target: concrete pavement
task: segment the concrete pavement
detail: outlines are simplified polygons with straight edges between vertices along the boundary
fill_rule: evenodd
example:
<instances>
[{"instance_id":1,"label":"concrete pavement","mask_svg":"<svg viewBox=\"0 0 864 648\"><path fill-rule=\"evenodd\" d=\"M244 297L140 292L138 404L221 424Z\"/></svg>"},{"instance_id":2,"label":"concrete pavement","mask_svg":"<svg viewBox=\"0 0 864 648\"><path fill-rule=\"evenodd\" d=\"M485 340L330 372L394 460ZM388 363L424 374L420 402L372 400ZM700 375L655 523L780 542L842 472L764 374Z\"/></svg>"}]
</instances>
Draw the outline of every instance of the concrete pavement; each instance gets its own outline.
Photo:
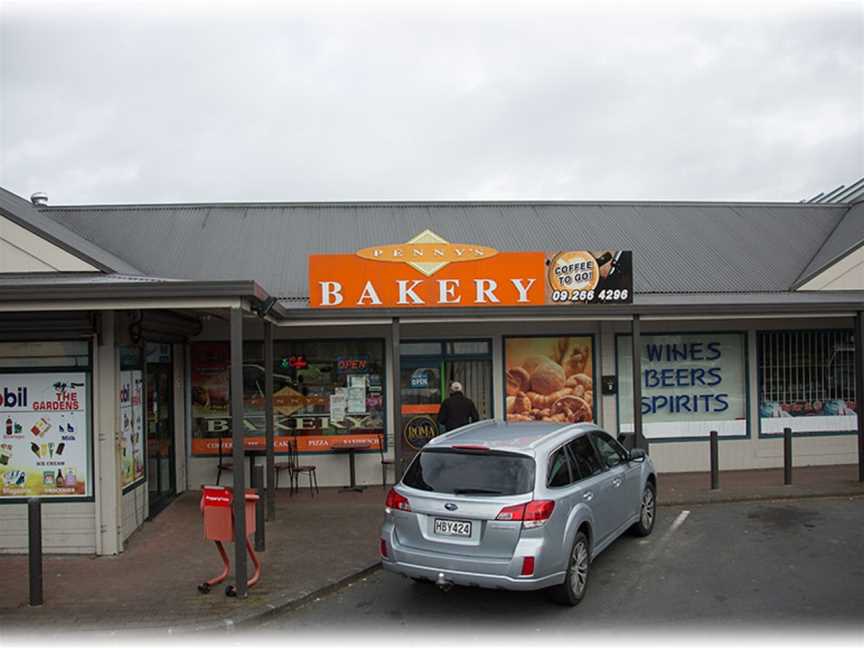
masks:
<instances>
[{"instance_id":1,"label":"concrete pavement","mask_svg":"<svg viewBox=\"0 0 864 648\"><path fill-rule=\"evenodd\" d=\"M816 629L825 641L831 632L864 632L864 499L857 497L662 507L654 533L646 539L622 536L593 562L586 601L572 609L550 603L542 593L522 593L457 587L446 593L430 584L418 583L383 571L295 611L272 617L257 630L278 634L287 630L299 637L325 630L334 634L352 631L375 635L403 631L422 638L433 632L438 639L475 639L489 632L503 632L509 638L525 635L533 639L593 630L690 629L710 626L735 632L751 629Z\"/></svg>"},{"instance_id":2,"label":"concrete pavement","mask_svg":"<svg viewBox=\"0 0 864 648\"><path fill-rule=\"evenodd\" d=\"M200 629L230 629L246 623L255 623L283 608L294 608L357 579L378 564L377 541L385 492L379 485L368 488L364 493L338 493L336 489L322 489L321 495L313 498L305 491L291 498L284 489L277 494L278 518L267 525L267 551L262 554L263 578L245 602L226 598L219 587L205 597L198 593L195 585L216 573L221 563L212 542L203 541L197 491L184 494L130 538L126 552L116 557L45 556L45 607L34 609L27 608L27 556L0 555L0 573L4 573L4 594L0 599L0 634L18 631L141 629L178 632ZM721 490L710 492L708 473L666 474L659 476L659 503L663 506L756 499L801 498L864 494L855 466L795 468L793 486L782 486L782 470L721 472Z\"/></svg>"}]
</instances>

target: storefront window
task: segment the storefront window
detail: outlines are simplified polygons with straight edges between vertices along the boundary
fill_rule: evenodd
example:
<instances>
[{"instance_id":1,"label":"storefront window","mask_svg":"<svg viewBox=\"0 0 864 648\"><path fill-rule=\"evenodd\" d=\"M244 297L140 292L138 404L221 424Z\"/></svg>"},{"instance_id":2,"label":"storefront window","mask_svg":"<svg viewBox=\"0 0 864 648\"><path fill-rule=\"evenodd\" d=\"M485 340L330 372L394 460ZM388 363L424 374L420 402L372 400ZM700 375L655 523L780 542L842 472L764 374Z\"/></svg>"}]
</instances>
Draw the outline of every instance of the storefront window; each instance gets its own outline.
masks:
<instances>
[{"instance_id":1,"label":"storefront window","mask_svg":"<svg viewBox=\"0 0 864 648\"><path fill-rule=\"evenodd\" d=\"M505 359L506 412L507 420L516 422L543 421L566 423L590 422L594 420L593 355L593 338L589 336L577 337L538 337L505 339Z\"/></svg>"},{"instance_id":2,"label":"storefront window","mask_svg":"<svg viewBox=\"0 0 864 648\"><path fill-rule=\"evenodd\" d=\"M78 499L92 497L91 466L91 447L89 347L87 342L0 343L0 500L13 500L30 497Z\"/></svg>"},{"instance_id":3,"label":"storefront window","mask_svg":"<svg viewBox=\"0 0 864 648\"><path fill-rule=\"evenodd\" d=\"M140 347L121 347L119 351L120 359L120 382L119 407L121 438L121 482L124 489L142 482L145 475L144 442L143 364Z\"/></svg>"},{"instance_id":4,"label":"storefront window","mask_svg":"<svg viewBox=\"0 0 864 648\"><path fill-rule=\"evenodd\" d=\"M794 433L831 433L855 431L857 426L854 357L854 342L852 330L767 331L759 333L758 355L760 428L763 435L780 435L785 427L790 427Z\"/></svg>"},{"instance_id":5,"label":"storefront window","mask_svg":"<svg viewBox=\"0 0 864 648\"><path fill-rule=\"evenodd\" d=\"M336 441L365 441L376 447L385 429L384 340L303 340L275 342L274 387L275 447L278 452L287 452L287 438L296 438L299 452L327 451ZM212 455L219 453L219 437L223 439L223 452L230 452L229 346L222 342L192 344L193 454ZM265 372L262 343L251 343L244 347L243 383L244 387L244 423L247 446L263 446L265 429Z\"/></svg>"},{"instance_id":6,"label":"storefront window","mask_svg":"<svg viewBox=\"0 0 864 648\"><path fill-rule=\"evenodd\" d=\"M678 439L703 438L715 429L723 437L744 437L748 434L747 417L746 339L742 333L696 333L667 335L642 335L642 397L643 435L649 439ZM619 336L617 340L618 411L619 431L633 433L632 340L630 336Z\"/></svg>"}]
</instances>

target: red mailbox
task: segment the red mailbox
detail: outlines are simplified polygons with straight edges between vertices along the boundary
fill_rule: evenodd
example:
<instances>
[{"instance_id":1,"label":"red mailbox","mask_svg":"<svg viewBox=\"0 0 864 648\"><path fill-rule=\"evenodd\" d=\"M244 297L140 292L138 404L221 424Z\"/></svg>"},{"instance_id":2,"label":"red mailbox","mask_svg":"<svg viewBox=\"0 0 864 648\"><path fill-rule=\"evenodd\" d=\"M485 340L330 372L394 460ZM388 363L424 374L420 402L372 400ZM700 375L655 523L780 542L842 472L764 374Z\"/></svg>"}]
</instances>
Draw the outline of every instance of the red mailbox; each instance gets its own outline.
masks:
<instances>
[{"instance_id":1,"label":"red mailbox","mask_svg":"<svg viewBox=\"0 0 864 648\"><path fill-rule=\"evenodd\" d=\"M200 593L208 593L213 585L223 582L227 577L230 570L230 561L222 543L234 541L233 489L226 487L203 486L200 505L203 517L205 539L214 541L223 561L224 568L220 574L198 586ZM246 548L255 567L255 572L252 578L248 580L247 586L251 588L257 583L260 577L260 563L248 538L256 529L256 521L255 510L259 497L253 490L247 490L245 496ZM226 595L232 596L236 594L234 586L230 585L226 589Z\"/></svg>"}]
</instances>

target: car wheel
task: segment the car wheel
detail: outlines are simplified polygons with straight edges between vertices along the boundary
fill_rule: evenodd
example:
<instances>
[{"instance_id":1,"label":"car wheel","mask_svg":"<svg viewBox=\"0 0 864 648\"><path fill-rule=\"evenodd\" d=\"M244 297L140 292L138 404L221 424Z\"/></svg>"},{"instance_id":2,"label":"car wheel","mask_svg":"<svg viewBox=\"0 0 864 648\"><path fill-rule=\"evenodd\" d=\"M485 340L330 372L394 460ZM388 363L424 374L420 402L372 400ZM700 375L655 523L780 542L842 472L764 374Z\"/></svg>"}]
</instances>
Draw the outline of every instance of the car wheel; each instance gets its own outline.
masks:
<instances>
[{"instance_id":1,"label":"car wheel","mask_svg":"<svg viewBox=\"0 0 864 648\"><path fill-rule=\"evenodd\" d=\"M576 606L583 600L587 589L591 561L590 556L590 544L585 534L580 531L576 535L570 552L565 579L563 583L550 589L549 593L553 601L563 605Z\"/></svg>"},{"instance_id":2,"label":"car wheel","mask_svg":"<svg viewBox=\"0 0 864 648\"><path fill-rule=\"evenodd\" d=\"M656 517L656 488L652 482L647 482L641 498L639 520L631 527L631 531L636 535L642 537L649 536L653 529Z\"/></svg>"}]
</instances>

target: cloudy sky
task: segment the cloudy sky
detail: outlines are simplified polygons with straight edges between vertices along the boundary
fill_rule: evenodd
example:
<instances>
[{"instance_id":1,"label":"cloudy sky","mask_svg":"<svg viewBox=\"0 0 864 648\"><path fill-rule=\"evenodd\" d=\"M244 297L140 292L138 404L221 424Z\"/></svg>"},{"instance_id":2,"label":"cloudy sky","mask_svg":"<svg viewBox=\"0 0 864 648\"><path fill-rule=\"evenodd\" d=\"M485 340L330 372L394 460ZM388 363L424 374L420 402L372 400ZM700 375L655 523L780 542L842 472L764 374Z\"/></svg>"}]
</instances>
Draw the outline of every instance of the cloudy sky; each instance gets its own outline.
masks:
<instances>
[{"instance_id":1,"label":"cloudy sky","mask_svg":"<svg viewBox=\"0 0 864 648\"><path fill-rule=\"evenodd\" d=\"M24 196L44 190L53 204L132 202L299 201L390 199L563 199L798 200L864 176L864 11L862 2L717 2L693 11L691 4L525 3L355 3L150 2L142 3L0 0L0 186Z\"/></svg>"}]
</instances>

